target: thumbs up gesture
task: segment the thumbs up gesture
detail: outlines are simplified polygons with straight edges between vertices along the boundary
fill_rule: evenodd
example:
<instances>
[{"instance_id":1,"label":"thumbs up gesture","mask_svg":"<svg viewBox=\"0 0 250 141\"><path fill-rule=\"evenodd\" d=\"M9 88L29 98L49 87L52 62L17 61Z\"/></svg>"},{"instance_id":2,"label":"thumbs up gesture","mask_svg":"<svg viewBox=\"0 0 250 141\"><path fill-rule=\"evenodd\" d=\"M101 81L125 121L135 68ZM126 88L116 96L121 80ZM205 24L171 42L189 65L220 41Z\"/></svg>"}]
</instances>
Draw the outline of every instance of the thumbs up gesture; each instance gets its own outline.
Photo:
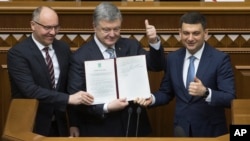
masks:
<instances>
[{"instance_id":1,"label":"thumbs up gesture","mask_svg":"<svg viewBox=\"0 0 250 141\"><path fill-rule=\"evenodd\" d=\"M157 41L157 36L155 27L154 26L149 24L148 20L146 18L145 22L146 34L148 38L150 44L151 43L154 44L152 43L157 43L158 39Z\"/></svg>"},{"instance_id":2,"label":"thumbs up gesture","mask_svg":"<svg viewBox=\"0 0 250 141\"><path fill-rule=\"evenodd\" d=\"M194 78L194 82L191 82L188 89L190 95L195 96L203 96L206 90L206 88L203 84L201 80L196 77Z\"/></svg>"}]
</instances>

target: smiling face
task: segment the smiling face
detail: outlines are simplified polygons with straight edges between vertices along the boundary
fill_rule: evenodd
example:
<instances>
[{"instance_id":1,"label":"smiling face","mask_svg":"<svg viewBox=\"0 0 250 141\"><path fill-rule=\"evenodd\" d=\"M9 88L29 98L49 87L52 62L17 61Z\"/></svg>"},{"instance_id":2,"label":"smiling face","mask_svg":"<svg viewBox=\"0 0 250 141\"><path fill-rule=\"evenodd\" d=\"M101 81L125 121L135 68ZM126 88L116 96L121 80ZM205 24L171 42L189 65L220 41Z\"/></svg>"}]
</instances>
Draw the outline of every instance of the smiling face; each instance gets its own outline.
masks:
<instances>
[{"instance_id":1,"label":"smiling face","mask_svg":"<svg viewBox=\"0 0 250 141\"><path fill-rule=\"evenodd\" d=\"M117 19L113 21L102 20L101 19L97 25L94 25L94 29L96 34L96 36L102 44L108 47L110 47L114 45L116 43L120 36L121 20Z\"/></svg>"},{"instance_id":2,"label":"smiling face","mask_svg":"<svg viewBox=\"0 0 250 141\"><path fill-rule=\"evenodd\" d=\"M59 27L59 23L58 16L55 11L46 7L43 7L40 13L37 17L33 18L33 21L31 21L31 28L33 32L34 38L38 41L45 46L52 44L53 40L54 40L57 33L58 33Z\"/></svg>"},{"instance_id":3,"label":"smiling face","mask_svg":"<svg viewBox=\"0 0 250 141\"><path fill-rule=\"evenodd\" d=\"M191 54L193 54L197 52L202 46L204 42L207 37L208 33L207 29L205 29L203 28L201 23L193 24L182 23L182 25L179 31L179 35L182 43Z\"/></svg>"}]
</instances>

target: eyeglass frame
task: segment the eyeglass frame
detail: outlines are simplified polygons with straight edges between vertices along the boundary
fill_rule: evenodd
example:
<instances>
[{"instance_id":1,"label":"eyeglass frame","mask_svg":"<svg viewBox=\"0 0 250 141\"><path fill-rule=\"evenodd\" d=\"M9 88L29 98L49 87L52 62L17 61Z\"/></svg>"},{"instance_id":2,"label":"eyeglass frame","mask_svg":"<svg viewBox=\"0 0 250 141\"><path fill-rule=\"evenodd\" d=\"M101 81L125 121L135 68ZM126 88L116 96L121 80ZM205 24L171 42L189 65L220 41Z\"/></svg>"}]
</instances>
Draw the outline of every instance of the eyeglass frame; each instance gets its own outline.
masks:
<instances>
[{"instance_id":1,"label":"eyeglass frame","mask_svg":"<svg viewBox=\"0 0 250 141\"><path fill-rule=\"evenodd\" d=\"M119 33L121 29L122 28L118 27L116 28L112 28L114 29L108 28L101 28L102 32L106 34L110 33L112 31L116 33Z\"/></svg>"},{"instance_id":2,"label":"eyeglass frame","mask_svg":"<svg viewBox=\"0 0 250 141\"><path fill-rule=\"evenodd\" d=\"M103 27L99 25L95 26L100 29L103 33L108 34L112 31L116 33L119 33L121 29L120 25L119 27L111 28Z\"/></svg>"},{"instance_id":3,"label":"eyeglass frame","mask_svg":"<svg viewBox=\"0 0 250 141\"><path fill-rule=\"evenodd\" d=\"M41 26L41 28L42 26L44 30L49 31L53 30L54 28L55 31L59 31L60 27L60 25L52 26L47 26L40 23L36 21L32 21L35 23Z\"/></svg>"}]
</instances>

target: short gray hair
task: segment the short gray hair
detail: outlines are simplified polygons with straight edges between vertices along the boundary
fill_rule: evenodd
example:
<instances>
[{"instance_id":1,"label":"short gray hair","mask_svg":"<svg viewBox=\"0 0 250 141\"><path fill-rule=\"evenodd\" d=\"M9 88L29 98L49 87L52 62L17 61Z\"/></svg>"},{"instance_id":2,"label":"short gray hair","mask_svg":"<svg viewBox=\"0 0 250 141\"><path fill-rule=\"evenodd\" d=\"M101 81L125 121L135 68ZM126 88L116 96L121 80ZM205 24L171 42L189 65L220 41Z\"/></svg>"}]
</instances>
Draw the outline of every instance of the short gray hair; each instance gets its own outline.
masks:
<instances>
[{"instance_id":1,"label":"short gray hair","mask_svg":"<svg viewBox=\"0 0 250 141\"><path fill-rule=\"evenodd\" d=\"M117 20L117 19L122 21L122 15L119 9L113 4L109 2L103 2L99 4L94 11L93 18L93 23L95 26L98 25L101 20L113 21Z\"/></svg>"}]
</instances>

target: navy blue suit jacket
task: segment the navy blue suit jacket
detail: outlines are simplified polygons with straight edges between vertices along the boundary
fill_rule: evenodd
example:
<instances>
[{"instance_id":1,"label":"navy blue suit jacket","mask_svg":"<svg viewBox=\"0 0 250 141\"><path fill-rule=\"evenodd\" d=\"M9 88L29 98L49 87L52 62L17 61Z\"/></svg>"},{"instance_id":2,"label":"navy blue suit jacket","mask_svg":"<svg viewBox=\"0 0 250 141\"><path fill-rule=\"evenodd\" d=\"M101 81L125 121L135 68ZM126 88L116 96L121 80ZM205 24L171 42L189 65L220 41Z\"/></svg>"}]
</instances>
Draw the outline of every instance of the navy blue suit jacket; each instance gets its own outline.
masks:
<instances>
[{"instance_id":1,"label":"navy blue suit jacket","mask_svg":"<svg viewBox=\"0 0 250 141\"><path fill-rule=\"evenodd\" d=\"M104 114L103 109L103 103L98 105L90 106L85 106L83 105L79 106L75 106L74 110L70 110L70 115L69 117L71 126L77 126L80 128L81 136L126 136L127 129L128 113L128 108L126 108L123 110L106 114ZM70 93L82 90L86 91L85 70L84 67L84 61L93 60L97 60L104 59L104 58L93 38L91 41L85 44L81 47L73 54L72 59L69 76L69 82L68 89ZM163 70L164 66L164 62L165 58L162 46L159 51L152 48L151 47L149 53L141 47L138 41L124 38L120 38L115 45L116 56L119 57L138 55L146 54L146 58L147 64L149 70L156 71ZM140 115L139 127L138 132L138 136L144 136L148 135L152 131L150 126L145 108L142 108L142 112ZM130 122L130 127L128 132L128 136L135 136L136 131L137 117L136 109L139 106L132 103L128 107L132 107L133 111Z\"/></svg>"},{"instance_id":2,"label":"navy blue suit jacket","mask_svg":"<svg viewBox=\"0 0 250 141\"><path fill-rule=\"evenodd\" d=\"M65 112L67 105L69 96L66 92L68 71L69 67L69 60L71 52L69 46L61 41L55 40L53 43L53 47L58 60L59 65L60 69L60 74L56 90L52 90L50 78L47 66L44 58L41 52L34 42L30 36L18 44L13 47L8 51L7 60L8 69L11 85L12 98L30 98L39 100L39 104L35 122L34 132L43 135L48 136L53 114L56 117L60 131L62 136L68 136L68 132Z\"/></svg>"},{"instance_id":3,"label":"navy blue suit jacket","mask_svg":"<svg viewBox=\"0 0 250 141\"><path fill-rule=\"evenodd\" d=\"M175 97L176 102L174 123L175 127L181 127L184 131L186 135L193 136L218 136L227 133L227 127L224 108L230 107L232 101L235 97L235 88L234 75L230 60L230 57L226 54L217 50L206 43L201 58L196 75L202 82L204 86L209 87L212 91L212 97L210 103L206 102L203 97L198 96L196 97L188 95L188 90L185 88L183 80L183 67L186 50L185 48L181 48L174 52L168 54L167 58L167 62L165 75L162 81L159 91L155 93L156 102L154 106L158 105L167 104Z\"/></svg>"}]
</instances>

